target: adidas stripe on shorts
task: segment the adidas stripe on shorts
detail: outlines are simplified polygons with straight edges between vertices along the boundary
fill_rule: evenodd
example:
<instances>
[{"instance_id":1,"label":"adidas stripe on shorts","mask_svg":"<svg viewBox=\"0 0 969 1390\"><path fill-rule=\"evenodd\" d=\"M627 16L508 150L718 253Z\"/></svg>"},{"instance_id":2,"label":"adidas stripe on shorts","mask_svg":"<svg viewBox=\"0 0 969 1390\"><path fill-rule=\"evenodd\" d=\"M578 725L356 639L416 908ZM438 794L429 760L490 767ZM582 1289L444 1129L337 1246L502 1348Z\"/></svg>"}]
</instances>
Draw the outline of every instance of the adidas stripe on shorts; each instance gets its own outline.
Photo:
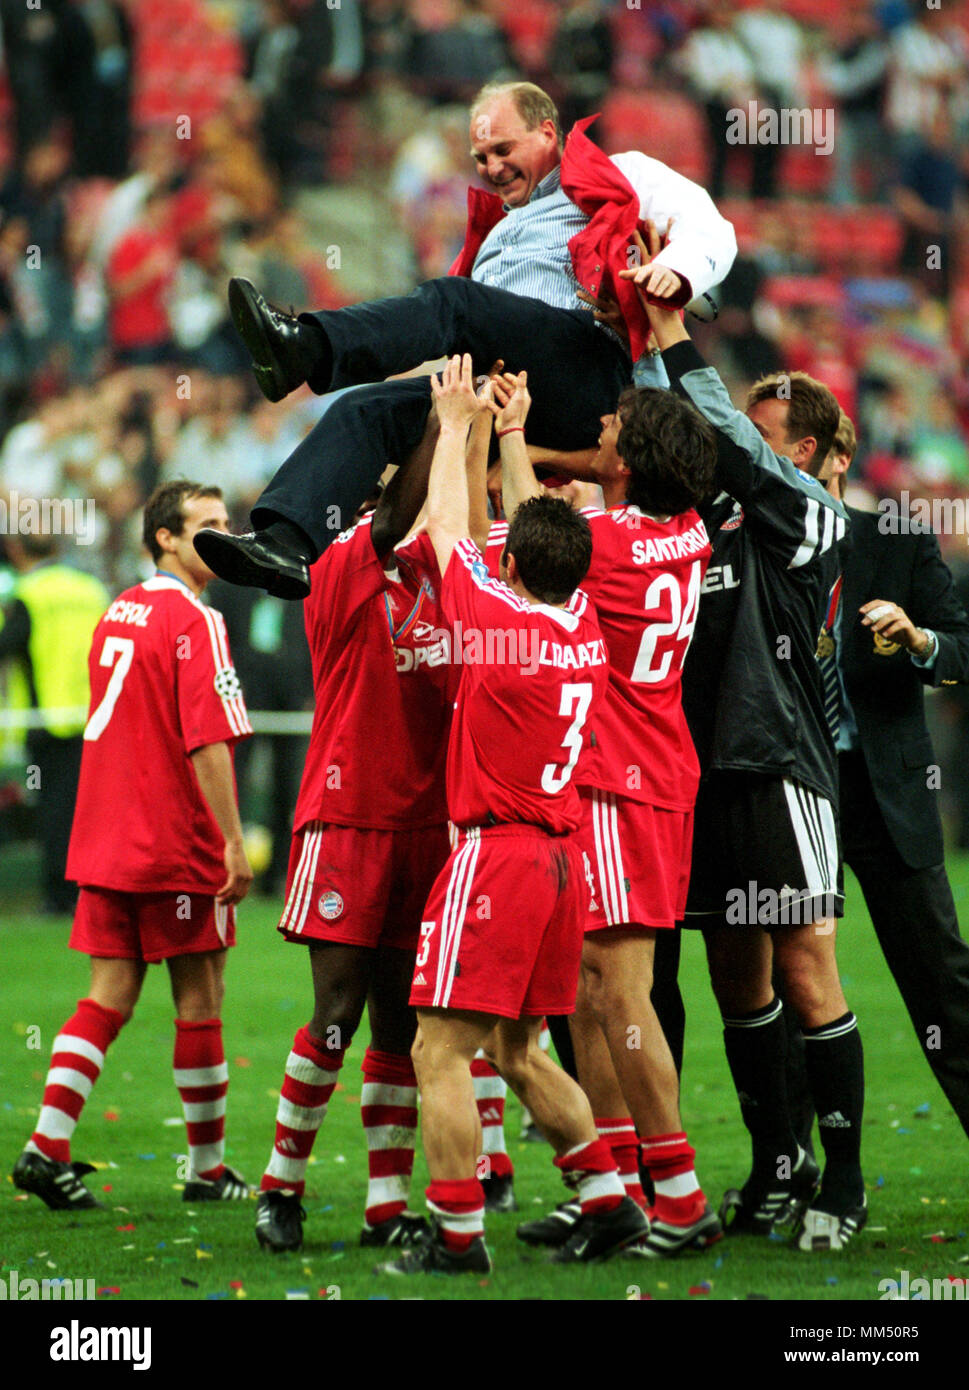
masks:
<instances>
[{"instance_id":1,"label":"adidas stripe on shorts","mask_svg":"<svg viewBox=\"0 0 969 1390\"><path fill-rule=\"evenodd\" d=\"M706 917L726 918L726 925L758 925L769 929L803 925L843 915L844 903L837 807L824 797L792 779L738 772L713 771L701 784L695 808L692 869L685 921L690 926L716 925Z\"/></svg>"}]
</instances>

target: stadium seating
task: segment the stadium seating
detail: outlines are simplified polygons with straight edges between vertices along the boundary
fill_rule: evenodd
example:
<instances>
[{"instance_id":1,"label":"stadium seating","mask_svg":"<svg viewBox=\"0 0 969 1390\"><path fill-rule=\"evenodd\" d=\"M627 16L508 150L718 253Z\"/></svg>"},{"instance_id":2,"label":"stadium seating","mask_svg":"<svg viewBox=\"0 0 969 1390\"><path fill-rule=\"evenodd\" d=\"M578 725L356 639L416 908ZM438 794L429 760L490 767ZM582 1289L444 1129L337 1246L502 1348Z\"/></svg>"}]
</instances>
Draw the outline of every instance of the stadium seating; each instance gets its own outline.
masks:
<instances>
[{"instance_id":1,"label":"stadium seating","mask_svg":"<svg viewBox=\"0 0 969 1390\"><path fill-rule=\"evenodd\" d=\"M619 89L610 94L603 107L603 144L609 152L634 149L643 150L690 178L702 183L706 179L709 163L709 151L705 120L695 103L681 94L662 90L638 91Z\"/></svg>"}]
</instances>

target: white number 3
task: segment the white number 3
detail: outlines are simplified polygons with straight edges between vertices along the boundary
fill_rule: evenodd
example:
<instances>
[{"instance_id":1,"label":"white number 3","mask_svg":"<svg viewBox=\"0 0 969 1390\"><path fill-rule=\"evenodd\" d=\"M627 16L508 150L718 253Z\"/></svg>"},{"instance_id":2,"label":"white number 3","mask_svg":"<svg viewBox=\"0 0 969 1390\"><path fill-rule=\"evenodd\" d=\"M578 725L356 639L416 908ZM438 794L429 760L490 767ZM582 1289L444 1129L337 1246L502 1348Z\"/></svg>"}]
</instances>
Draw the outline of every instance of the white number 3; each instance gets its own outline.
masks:
<instances>
[{"instance_id":1,"label":"white number 3","mask_svg":"<svg viewBox=\"0 0 969 1390\"><path fill-rule=\"evenodd\" d=\"M542 790L553 795L561 791L570 779L582 748L582 731L592 699L593 687L591 683L563 684L559 715L569 717L575 712L575 716L562 742L562 746L569 750L569 758L564 768L559 769L555 763L548 763L543 770L541 781Z\"/></svg>"}]
</instances>

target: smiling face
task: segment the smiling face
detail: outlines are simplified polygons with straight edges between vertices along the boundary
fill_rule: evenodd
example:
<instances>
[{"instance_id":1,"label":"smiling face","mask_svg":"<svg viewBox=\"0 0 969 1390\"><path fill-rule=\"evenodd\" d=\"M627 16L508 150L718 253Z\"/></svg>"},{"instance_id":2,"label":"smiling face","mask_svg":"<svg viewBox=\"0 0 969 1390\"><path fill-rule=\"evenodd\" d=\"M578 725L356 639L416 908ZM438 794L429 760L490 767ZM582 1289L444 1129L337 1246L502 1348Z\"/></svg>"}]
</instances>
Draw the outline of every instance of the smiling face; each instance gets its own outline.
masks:
<instances>
[{"instance_id":1,"label":"smiling face","mask_svg":"<svg viewBox=\"0 0 969 1390\"><path fill-rule=\"evenodd\" d=\"M600 417L603 427L598 440L598 452L592 462L592 471L597 480L613 476L622 462L617 449L617 443L622 424L618 411Z\"/></svg>"},{"instance_id":2,"label":"smiling face","mask_svg":"<svg viewBox=\"0 0 969 1390\"><path fill-rule=\"evenodd\" d=\"M626 500L631 471L618 452L618 440L623 422L618 411L601 417L602 429L598 441L598 451L591 463L591 472L602 491L606 508L618 505Z\"/></svg>"},{"instance_id":3,"label":"smiling face","mask_svg":"<svg viewBox=\"0 0 969 1390\"><path fill-rule=\"evenodd\" d=\"M479 175L510 207L519 207L527 203L538 184L561 162L554 122L547 120L529 131L511 96L505 95L490 101L473 113L470 131L472 153Z\"/></svg>"}]
</instances>

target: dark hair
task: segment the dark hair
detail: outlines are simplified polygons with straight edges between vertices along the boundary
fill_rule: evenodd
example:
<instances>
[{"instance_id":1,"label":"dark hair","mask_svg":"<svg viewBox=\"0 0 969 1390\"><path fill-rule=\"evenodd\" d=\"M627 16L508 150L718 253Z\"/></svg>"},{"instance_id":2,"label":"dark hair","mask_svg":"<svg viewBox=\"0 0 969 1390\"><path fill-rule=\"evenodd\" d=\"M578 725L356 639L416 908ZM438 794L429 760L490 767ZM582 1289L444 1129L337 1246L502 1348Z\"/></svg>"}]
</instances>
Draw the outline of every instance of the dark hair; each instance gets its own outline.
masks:
<instances>
[{"instance_id":1,"label":"dark hair","mask_svg":"<svg viewBox=\"0 0 969 1390\"><path fill-rule=\"evenodd\" d=\"M670 391L644 387L627 389L620 397L617 410L621 423L616 450L631 472L626 499L644 512L654 516L677 515L695 506L712 492L716 457L716 438L713 428L692 405Z\"/></svg>"},{"instance_id":2,"label":"dark hair","mask_svg":"<svg viewBox=\"0 0 969 1390\"><path fill-rule=\"evenodd\" d=\"M514 556L521 581L530 594L544 603L562 604L570 598L588 571L592 556L592 538L588 522L564 500L547 496L529 498L519 507L509 527L502 558L506 564L510 554Z\"/></svg>"},{"instance_id":3,"label":"dark hair","mask_svg":"<svg viewBox=\"0 0 969 1390\"><path fill-rule=\"evenodd\" d=\"M788 373L773 373L758 379L749 390L746 405L747 409L761 401L776 399L789 402L786 429L788 439L795 441L808 437L816 439L816 448L810 463L810 471L816 475L825 461L832 447L839 426L841 410L837 400L828 387L801 370Z\"/></svg>"},{"instance_id":4,"label":"dark hair","mask_svg":"<svg viewBox=\"0 0 969 1390\"><path fill-rule=\"evenodd\" d=\"M183 508L184 502L196 498L213 498L222 499L222 490L218 487L180 479L162 485L155 489L145 504L143 523L143 541L156 563L162 558L163 552L156 540L156 532L164 527L174 535L180 535L184 527L185 519Z\"/></svg>"}]
</instances>

